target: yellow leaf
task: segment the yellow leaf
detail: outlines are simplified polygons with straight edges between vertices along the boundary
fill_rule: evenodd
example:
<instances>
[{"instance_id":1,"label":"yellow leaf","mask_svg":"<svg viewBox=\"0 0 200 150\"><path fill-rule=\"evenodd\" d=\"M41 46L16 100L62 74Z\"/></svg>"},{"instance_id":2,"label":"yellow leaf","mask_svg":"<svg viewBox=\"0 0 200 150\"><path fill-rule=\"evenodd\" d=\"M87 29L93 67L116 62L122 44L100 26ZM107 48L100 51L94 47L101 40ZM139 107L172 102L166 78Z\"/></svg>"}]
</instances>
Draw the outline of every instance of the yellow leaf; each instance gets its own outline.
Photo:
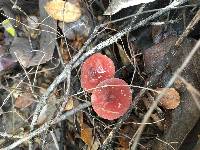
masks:
<instances>
[{"instance_id":1,"label":"yellow leaf","mask_svg":"<svg viewBox=\"0 0 200 150\"><path fill-rule=\"evenodd\" d=\"M66 106L65 107L66 112L68 110L70 110L74 108L74 103L73 98L69 98L69 101L68 101Z\"/></svg>"},{"instance_id":2,"label":"yellow leaf","mask_svg":"<svg viewBox=\"0 0 200 150\"><path fill-rule=\"evenodd\" d=\"M10 35L14 37L15 35L16 37L16 32L11 23L9 20L10 19L7 19L3 21L2 24L5 29Z\"/></svg>"},{"instance_id":3,"label":"yellow leaf","mask_svg":"<svg viewBox=\"0 0 200 150\"><path fill-rule=\"evenodd\" d=\"M73 22L79 19L81 15L81 11L79 3L71 4L73 3L62 1L64 0L54 0L49 2L44 6L46 7L44 7L48 14L56 20L63 21L69 23L69 22Z\"/></svg>"}]
</instances>

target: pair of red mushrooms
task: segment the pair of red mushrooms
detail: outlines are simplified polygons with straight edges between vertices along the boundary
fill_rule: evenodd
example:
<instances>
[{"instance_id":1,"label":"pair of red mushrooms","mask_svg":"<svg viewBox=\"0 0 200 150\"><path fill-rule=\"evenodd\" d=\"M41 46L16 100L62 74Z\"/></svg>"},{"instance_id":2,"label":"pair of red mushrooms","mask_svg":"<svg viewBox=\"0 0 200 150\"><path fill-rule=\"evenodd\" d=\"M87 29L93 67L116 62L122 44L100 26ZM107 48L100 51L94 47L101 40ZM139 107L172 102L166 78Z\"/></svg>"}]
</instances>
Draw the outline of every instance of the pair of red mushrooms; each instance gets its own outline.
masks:
<instances>
[{"instance_id":1,"label":"pair of red mushrooms","mask_svg":"<svg viewBox=\"0 0 200 150\"><path fill-rule=\"evenodd\" d=\"M83 64L81 70L81 85L84 90L90 93L92 93L91 100L92 106L97 115L105 119L112 120L116 119L122 116L126 113L130 106L132 102L132 94L131 90L128 85L124 80L118 78L114 78L115 72L115 66L112 60L105 55L102 55L101 53L97 53L86 59L86 60Z\"/></svg>"}]
</instances>

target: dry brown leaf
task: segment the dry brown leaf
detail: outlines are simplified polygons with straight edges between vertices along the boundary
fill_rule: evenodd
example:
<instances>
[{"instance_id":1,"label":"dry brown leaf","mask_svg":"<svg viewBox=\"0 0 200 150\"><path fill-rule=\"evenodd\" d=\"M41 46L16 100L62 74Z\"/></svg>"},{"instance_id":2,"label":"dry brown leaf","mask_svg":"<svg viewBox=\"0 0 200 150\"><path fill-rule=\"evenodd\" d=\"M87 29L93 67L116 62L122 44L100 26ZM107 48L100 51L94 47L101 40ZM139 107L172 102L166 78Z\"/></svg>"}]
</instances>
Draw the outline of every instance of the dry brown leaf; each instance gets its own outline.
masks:
<instances>
[{"instance_id":1,"label":"dry brown leaf","mask_svg":"<svg viewBox=\"0 0 200 150\"><path fill-rule=\"evenodd\" d=\"M80 125L81 129L83 125L83 112L79 112L78 114L77 112L77 120Z\"/></svg>"},{"instance_id":2,"label":"dry brown leaf","mask_svg":"<svg viewBox=\"0 0 200 150\"><path fill-rule=\"evenodd\" d=\"M80 49L83 45L85 41L85 38L80 36L77 36L76 38L71 45L75 48L78 49Z\"/></svg>"},{"instance_id":3,"label":"dry brown leaf","mask_svg":"<svg viewBox=\"0 0 200 150\"><path fill-rule=\"evenodd\" d=\"M92 133L93 133L93 129L89 127L85 122L84 124L83 113L81 112L79 113L78 114L78 121L80 124L81 129L81 133L80 137L85 143L86 144L88 145L88 150L97 150L98 148L101 144L99 140L100 139L95 138L95 140Z\"/></svg>"},{"instance_id":4,"label":"dry brown leaf","mask_svg":"<svg viewBox=\"0 0 200 150\"><path fill-rule=\"evenodd\" d=\"M20 108L20 109L25 108L31 105L35 100L33 96L29 93L26 93L22 94L23 95L17 97L15 103L15 107Z\"/></svg>"},{"instance_id":5,"label":"dry brown leaf","mask_svg":"<svg viewBox=\"0 0 200 150\"><path fill-rule=\"evenodd\" d=\"M91 129L88 125L84 124L83 124L81 128L81 138L85 143L86 144L90 147L92 146L93 141L92 128Z\"/></svg>"},{"instance_id":6,"label":"dry brown leaf","mask_svg":"<svg viewBox=\"0 0 200 150\"><path fill-rule=\"evenodd\" d=\"M49 2L44 6L46 7L44 7L48 14L56 20L64 21L65 22L70 23L68 22L73 22L79 19L81 15L81 11L79 3L71 4L73 3L62 1L64 0L54 0Z\"/></svg>"}]
</instances>

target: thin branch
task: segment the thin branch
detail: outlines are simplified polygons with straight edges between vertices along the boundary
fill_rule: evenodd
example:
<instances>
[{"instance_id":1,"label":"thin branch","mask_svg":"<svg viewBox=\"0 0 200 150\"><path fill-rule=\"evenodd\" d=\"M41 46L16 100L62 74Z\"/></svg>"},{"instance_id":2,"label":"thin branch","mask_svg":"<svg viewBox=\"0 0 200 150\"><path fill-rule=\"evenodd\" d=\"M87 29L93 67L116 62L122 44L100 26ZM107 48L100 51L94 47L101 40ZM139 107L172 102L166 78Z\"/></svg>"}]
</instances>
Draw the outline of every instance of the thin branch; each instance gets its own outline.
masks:
<instances>
[{"instance_id":1,"label":"thin branch","mask_svg":"<svg viewBox=\"0 0 200 150\"><path fill-rule=\"evenodd\" d=\"M23 136L17 135L9 134L5 132L3 133L4 132L0 132L0 136L5 138L9 138L13 139L11 138L15 139L19 139L23 138Z\"/></svg>"},{"instance_id":2,"label":"thin branch","mask_svg":"<svg viewBox=\"0 0 200 150\"><path fill-rule=\"evenodd\" d=\"M199 22L200 18L200 10L198 10L198 11L189 24L185 30L176 42L175 45L176 46L180 46L180 45L183 41L193 29L195 25Z\"/></svg>"},{"instance_id":3,"label":"thin branch","mask_svg":"<svg viewBox=\"0 0 200 150\"><path fill-rule=\"evenodd\" d=\"M56 136L53 131L50 131L50 133L52 137L55 144L56 149L59 150L59 147L58 142Z\"/></svg>"}]
</instances>

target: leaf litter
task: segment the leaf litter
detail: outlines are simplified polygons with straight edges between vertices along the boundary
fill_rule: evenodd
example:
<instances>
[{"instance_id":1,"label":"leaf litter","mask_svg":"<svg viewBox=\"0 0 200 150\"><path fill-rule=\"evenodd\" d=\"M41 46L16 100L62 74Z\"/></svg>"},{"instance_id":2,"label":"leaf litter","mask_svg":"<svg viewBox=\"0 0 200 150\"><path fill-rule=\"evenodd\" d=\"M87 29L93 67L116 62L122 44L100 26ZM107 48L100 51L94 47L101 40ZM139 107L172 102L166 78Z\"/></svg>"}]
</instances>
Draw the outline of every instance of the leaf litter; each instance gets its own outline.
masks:
<instances>
[{"instance_id":1,"label":"leaf litter","mask_svg":"<svg viewBox=\"0 0 200 150\"><path fill-rule=\"evenodd\" d=\"M199 58L200 54L198 42L200 37L198 33L200 16L198 11L199 7L198 1L175 1L147 0L143 1L123 0L118 1L114 0L110 2L102 0L96 1L69 0L19 1L14 2L7 0L0 2L0 20L2 24L0 28L0 148L13 149L20 147L24 149L40 149L44 148L53 149L89 149L93 150L100 149L133 149L136 141L138 149L178 149L185 146L191 133L194 138L198 133L191 132L197 129L195 125L199 123L199 111L198 107L199 99L199 79L200 65ZM125 114L114 120L101 119L91 106L91 93L88 93L81 88L81 69L87 57L97 52L101 53L111 59L115 65L116 71L114 78L119 78L125 81L132 90L132 104ZM141 123L158 97L160 89L167 89L164 97L166 104L161 98L154 111L150 114L144 131L139 141L134 140L138 133ZM185 58L188 57L196 44L197 50L192 59L177 77L173 85L169 88L165 88L177 69L185 62ZM192 142L190 148L198 147L198 141L195 137ZM174 105L169 107L174 96L179 96L172 102L178 102ZM5 27L4 20L9 20L10 25ZM188 89L188 82L193 87ZM157 16L155 11L160 11ZM108 92L108 97L113 98Z\"/></svg>"}]
</instances>

